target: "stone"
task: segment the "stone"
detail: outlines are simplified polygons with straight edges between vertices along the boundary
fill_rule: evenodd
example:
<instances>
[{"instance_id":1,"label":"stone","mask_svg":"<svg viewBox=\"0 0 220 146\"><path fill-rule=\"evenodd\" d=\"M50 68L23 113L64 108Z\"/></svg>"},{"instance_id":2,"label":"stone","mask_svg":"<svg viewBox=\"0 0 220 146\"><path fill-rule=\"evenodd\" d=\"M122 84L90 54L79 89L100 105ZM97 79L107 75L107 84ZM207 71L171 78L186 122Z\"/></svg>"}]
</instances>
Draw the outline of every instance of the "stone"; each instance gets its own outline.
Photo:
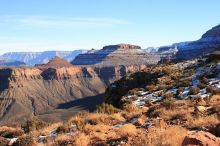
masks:
<instances>
[{"instance_id":1,"label":"stone","mask_svg":"<svg viewBox=\"0 0 220 146\"><path fill-rule=\"evenodd\" d=\"M215 136L210 133L201 131L197 132L196 132L189 135L185 137L184 141L183 142L182 146L220 146L220 138L219 138Z\"/></svg>"}]
</instances>

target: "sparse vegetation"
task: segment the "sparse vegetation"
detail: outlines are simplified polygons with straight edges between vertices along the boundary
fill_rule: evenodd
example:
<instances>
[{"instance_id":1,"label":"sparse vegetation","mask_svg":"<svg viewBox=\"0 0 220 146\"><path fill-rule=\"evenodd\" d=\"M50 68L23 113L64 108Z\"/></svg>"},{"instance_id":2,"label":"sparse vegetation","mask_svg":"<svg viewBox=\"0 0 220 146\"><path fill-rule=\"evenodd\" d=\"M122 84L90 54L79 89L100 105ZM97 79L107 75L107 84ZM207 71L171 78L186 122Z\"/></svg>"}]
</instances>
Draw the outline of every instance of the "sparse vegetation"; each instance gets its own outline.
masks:
<instances>
[{"instance_id":1,"label":"sparse vegetation","mask_svg":"<svg viewBox=\"0 0 220 146\"><path fill-rule=\"evenodd\" d=\"M100 113L113 114L118 112L121 111L110 104L106 104L104 103L97 108L97 112Z\"/></svg>"}]
</instances>

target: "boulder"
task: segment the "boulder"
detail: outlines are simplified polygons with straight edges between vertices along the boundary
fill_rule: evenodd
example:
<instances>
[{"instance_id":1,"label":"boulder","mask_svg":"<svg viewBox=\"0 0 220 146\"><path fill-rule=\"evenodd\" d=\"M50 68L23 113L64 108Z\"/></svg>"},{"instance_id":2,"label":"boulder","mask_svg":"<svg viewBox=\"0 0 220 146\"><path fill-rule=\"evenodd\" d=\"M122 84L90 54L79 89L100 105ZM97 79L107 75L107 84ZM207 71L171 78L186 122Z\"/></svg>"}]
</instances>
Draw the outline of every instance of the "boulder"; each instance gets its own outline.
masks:
<instances>
[{"instance_id":1,"label":"boulder","mask_svg":"<svg viewBox=\"0 0 220 146\"><path fill-rule=\"evenodd\" d=\"M185 137L184 141L183 142L182 146L220 146L220 138L219 138L215 136L210 133L201 131L197 132L195 132Z\"/></svg>"}]
</instances>

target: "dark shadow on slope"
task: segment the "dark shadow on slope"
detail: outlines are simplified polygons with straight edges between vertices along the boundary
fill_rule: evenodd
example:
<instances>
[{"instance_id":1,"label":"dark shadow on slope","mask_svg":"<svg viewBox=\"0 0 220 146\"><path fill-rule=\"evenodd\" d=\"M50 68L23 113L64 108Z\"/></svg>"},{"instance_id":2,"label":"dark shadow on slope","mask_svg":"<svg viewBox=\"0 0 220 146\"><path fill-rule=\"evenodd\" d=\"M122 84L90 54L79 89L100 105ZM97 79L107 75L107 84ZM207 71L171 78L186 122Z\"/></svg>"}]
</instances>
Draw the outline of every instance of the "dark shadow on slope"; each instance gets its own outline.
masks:
<instances>
[{"instance_id":1,"label":"dark shadow on slope","mask_svg":"<svg viewBox=\"0 0 220 146\"><path fill-rule=\"evenodd\" d=\"M99 94L99 95L87 97L80 99L76 99L76 100L61 104L58 105L57 109L69 109L74 107L78 107L88 111L94 111L97 107L99 105L104 101L103 94Z\"/></svg>"}]
</instances>

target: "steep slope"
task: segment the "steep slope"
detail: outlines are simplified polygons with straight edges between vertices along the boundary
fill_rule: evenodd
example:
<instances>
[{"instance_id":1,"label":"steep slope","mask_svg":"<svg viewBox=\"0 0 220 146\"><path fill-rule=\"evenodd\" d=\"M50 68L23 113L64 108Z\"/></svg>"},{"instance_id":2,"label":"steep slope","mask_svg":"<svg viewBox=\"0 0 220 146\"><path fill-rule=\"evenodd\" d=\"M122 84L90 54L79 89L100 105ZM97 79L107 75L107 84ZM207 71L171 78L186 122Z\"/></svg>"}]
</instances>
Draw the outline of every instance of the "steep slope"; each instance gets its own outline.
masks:
<instances>
[{"instance_id":1,"label":"steep slope","mask_svg":"<svg viewBox=\"0 0 220 146\"><path fill-rule=\"evenodd\" d=\"M36 64L41 64L46 63L50 60L55 56L58 56L70 62L71 61L79 54L86 52L83 50L75 50L73 51L54 51L36 52L16 52L6 53L1 56L2 57L11 60L15 60L19 61L24 62L28 65L30 65L32 66Z\"/></svg>"},{"instance_id":2,"label":"steep slope","mask_svg":"<svg viewBox=\"0 0 220 146\"><path fill-rule=\"evenodd\" d=\"M178 59L182 59L186 60L187 59L191 59L199 56L202 55L218 50L220 50L220 25L219 25L215 27L214 26L211 30L207 31L203 36L202 34L202 38L197 41L192 42L184 46L178 48L177 57Z\"/></svg>"},{"instance_id":3,"label":"steep slope","mask_svg":"<svg viewBox=\"0 0 220 146\"><path fill-rule=\"evenodd\" d=\"M139 107L146 106L150 103L156 102L165 99L169 96L180 100L195 99L202 98L200 99L205 99L209 98L213 94L219 94L220 88L220 52L215 52L215 53L205 56L202 58L197 58L193 60L188 61L180 62L176 64L162 65L151 67L145 69L140 72L135 73L126 75L126 76L110 85L106 91L105 95L106 99L106 102L110 103L118 107L123 108L125 104L132 103Z\"/></svg>"},{"instance_id":4,"label":"steep slope","mask_svg":"<svg viewBox=\"0 0 220 146\"><path fill-rule=\"evenodd\" d=\"M56 115L56 111L73 109L72 113L80 110L87 109L87 110L92 108L88 107L81 107L72 103L83 98L94 96L101 94L105 91L106 86L114 81L119 79L127 73L128 73L140 70L146 67L145 65L135 66L131 66L123 67L125 66L113 67L105 67L101 68L97 67L87 67L67 66L65 67L57 66L57 59L60 63L60 59L56 57L54 60L47 64L51 66L37 67L1 68L0 71L0 122L1 124L5 123L22 122L35 116L41 115L42 118L44 114L49 115L52 113ZM95 107L98 101L94 100L88 106L92 105ZM66 116L62 112L61 117L55 116L56 118L61 119ZM70 116L70 113L65 112L68 116ZM54 62L56 63L54 68Z\"/></svg>"},{"instance_id":5,"label":"steep slope","mask_svg":"<svg viewBox=\"0 0 220 146\"><path fill-rule=\"evenodd\" d=\"M131 45L127 44L120 44L118 45L112 45L103 47L103 49L97 51L93 50L92 50L87 53L81 54L76 57L72 62L72 64L77 65L87 65L106 66L110 66L129 65L133 64L134 65L146 64L153 65L151 64L156 64L160 59L158 56L152 55L143 50L142 50L140 46Z\"/></svg>"}]
</instances>

